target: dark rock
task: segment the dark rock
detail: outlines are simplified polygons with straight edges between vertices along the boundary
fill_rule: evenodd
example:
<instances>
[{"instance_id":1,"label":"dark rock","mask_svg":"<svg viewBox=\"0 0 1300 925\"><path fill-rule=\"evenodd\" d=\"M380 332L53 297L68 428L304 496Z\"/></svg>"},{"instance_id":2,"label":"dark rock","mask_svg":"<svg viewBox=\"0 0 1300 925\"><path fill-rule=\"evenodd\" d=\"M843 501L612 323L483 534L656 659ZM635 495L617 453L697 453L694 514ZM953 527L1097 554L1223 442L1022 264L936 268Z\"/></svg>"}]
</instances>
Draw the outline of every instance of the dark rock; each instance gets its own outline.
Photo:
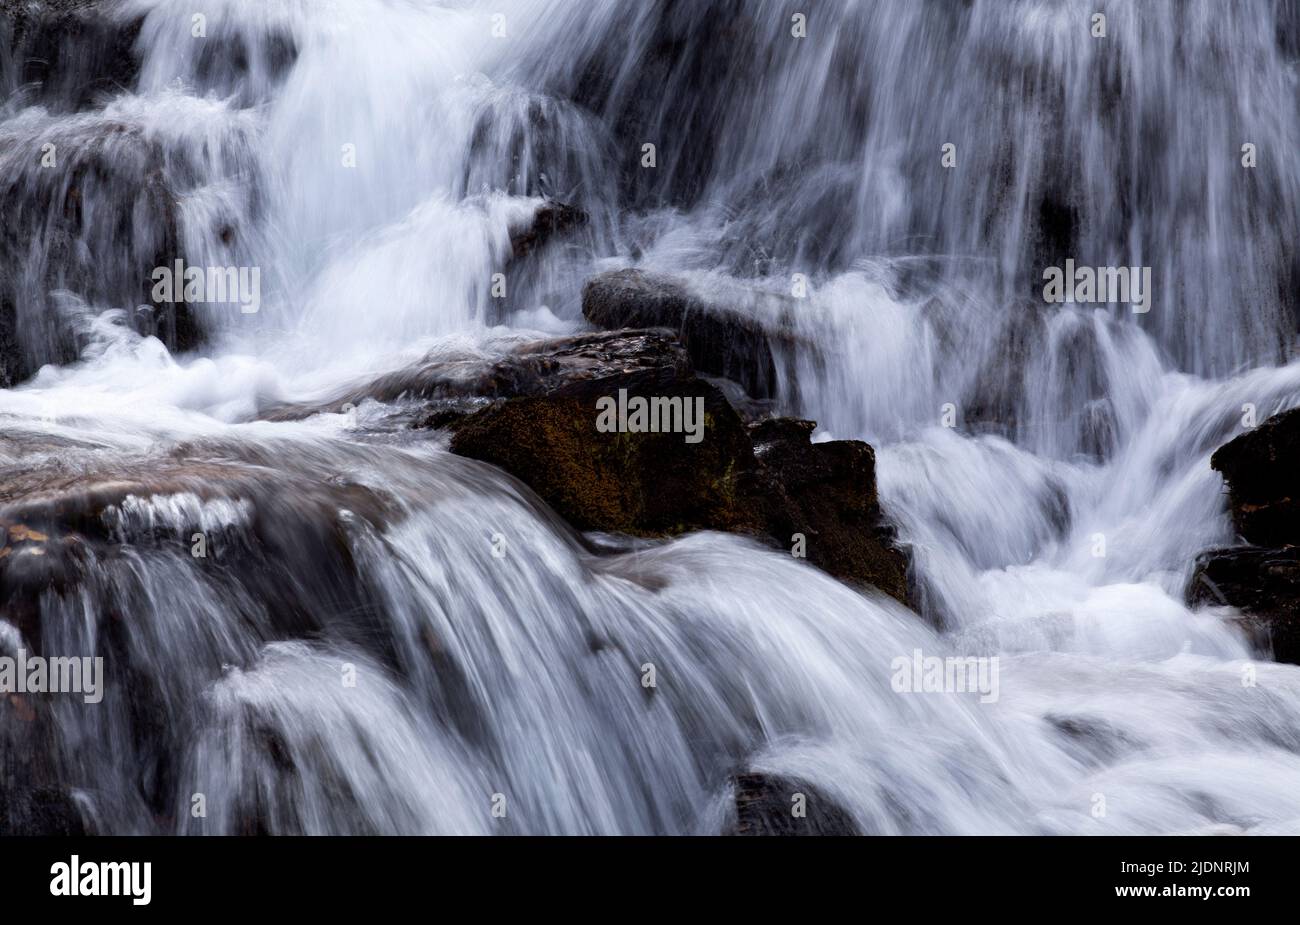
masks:
<instances>
[{"instance_id":1,"label":"dark rock","mask_svg":"<svg viewBox=\"0 0 1300 925\"><path fill-rule=\"evenodd\" d=\"M1210 459L1212 467L1223 474L1229 490L1229 503L1236 530L1250 545L1208 550L1198 557L1187 595L1192 604L1229 605L1243 612L1240 620L1263 650L1270 650L1277 661L1300 663L1300 408L1278 414L1219 448Z\"/></svg>"},{"instance_id":2,"label":"dark rock","mask_svg":"<svg viewBox=\"0 0 1300 925\"><path fill-rule=\"evenodd\" d=\"M808 560L834 576L870 584L901 601L908 601L909 594L906 558L894 546L895 534L882 515L876 493L874 449L863 441L846 440L811 443L815 422L775 417L749 427L760 468L758 502L764 504L766 532L788 548L795 533L805 534Z\"/></svg>"},{"instance_id":3,"label":"dark rock","mask_svg":"<svg viewBox=\"0 0 1300 925\"><path fill-rule=\"evenodd\" d=\"M676 340L662 331L621 331L596 333L522 344L503 359L486 361L477 356L457 360L439 356L351 388L326 401L310 404L280 405L265 409L258 417L265 420L295 420L319 413L336 413L370 399L386 402L412 398L437 403L422 420L431 421L443 411L469 412L480 409L485 399L544 395L567 383L668 366L685 376L690 374L690 363ZM440 426L429 422L422 426Z\"/></svg>"},{"instance_id":4,"label":"dark rock","mask_svg":"<svg viewBox=\"0 0 1300 925\"><path fill-rule=\"evenodd\" d=\"M151 296L153 268L171 265L182 253L175 194L163 172L168 156L159 143L145 137L141 126L90 116L0 129L0 209L5 216L0 235L0 387L23 381L44 363L74 360L79 349L75 301L55 294L64 290L100 309L109 306L129 309L125 320L142 333L156 335L173 350L191 349L199 340L198 328L185 303L154 305ZM55 167L42 167L42 144L55 144ZM134 311L135 305L150 304L149 312Z\"/></svg>"},{"instance_id":5,"label":"dark rock","mask_svg":"<svg viewBox=\"0 0 1300 925\"><path fill-rule=\"evenodd\" d=\"M1288 546L1282 548L1236 547L1209 550L1199 556L1187 595L1192 604L1227 605L1243 610L1241 622L1264 650L1270 650L1277 661L1300 664L1300 547Z\"/></svg>"},{"instance_id":6,"label":"dark rock","mask_svg":"<svg viewBox=\"0 0 1300 925\"><path fill-rule=\"evenodd\" d=\"M27 792L14 793L9 800L0 800L0 832L6 835L41 836L83 836L89 834L75 800L65 791L54 788L40 788Z\"/></svg>"},{"instance_id":7,"label":"dark rock","mask_svg":"<svg viewBox=\"0 0 1300 925\"><path fill-rule=\"evenodd\" d=\"M1238 532L1248 542L1263 546L1300 545L1300 408L1276 415L1219 448L1210 459L1212 467L1222 473L1229 486L1232 514Z\"/></svg>"},{"instance_id":8,"label":"dark rock","mask_svg":"<svg viewBox=\"0 0 1300 925\"><path fill-rule=\"evenodd\" d=\"M0 88L6 96L21 88L27 105L40 105L52 111L83 110L99 102L102 97L134 87L140 64L133 50L143 17L124 14L120 4L101 0L0 0Z\"/></svg>"},{"instance_id":9,"label":"dark rock","mask_svg":"<svg viewBox=\"0 0 1300 925\"><path fill-rule=\"evenodd\" d=\"M853 836L862 834L850 815L816 788L797 780L762 774L741 774L734 778L735 817L724 834L736 836ZM803 816L794 815L796 794L803 794Z\"/></svg>"},{"instance_id":10,"label":"dark rock","mask_svg":"<svg viewBox=\"0 0 1300 925\"><path fill-rule=\"evenodd\" d=\"M454 407L444 407L432 410L420 415L411 425L416 428L433 430L446 428L462 420L470 412Z\"/></svg>"},{"instance_id":11,"label":"dark rock","mask_svg":"<svg viewBox=\"0 0 1300 925\"><path fill-rule=\"evenodd\" d=\"M0 525L5 541L0 548L0 613L18 628L31 651L40 652L45 642L45 615L54 599L88 595L103 614L115 610L146 613L153 607L145 591L108 579L119 567L116 557L124 544L195 562L238 597L265 602L267 638L299 638L332 627L345 636L364 636L369 644L377 638L369 619L371 590L361 586L339 509L379 527L396 515L387 498L352 482L324 482L289 463L270 468L271 457L234 461L239 448L229 447L229 459L209 461L182 454L119 460L101 471L65 470L55 464L0 467ZM128 500L185 494L205 500L238 501L249 506L248 522L224 528L206 526L198 520L145 524L127 521L120 513ZM201 562L191 555L194 533L203 532L207 548Z\"/></svg>"},{"instance_id":12,"label":"dark rock","mask_svg":"<svg viewBox=\"0 0 1300 925\"><path fill-rule=\"evenodd\" d=\"M807 560L842 580L874 586L901 601L908 601L907 564L883 518L876 496L873 449L860 441L809 442L814 422L769 418L753 423L748 414L762 411L761 403L746 402L738 413L736 399L717 384L696 375L680 342L664 330L621 330L525 343L500 359L432 357L414 367L382 376L318 404L275 407L262 412L263 419L290 420L324 412L338 413L369 399L390 403L409 398L424 404L409 420L414 429L450 429L453 452L496 465L530 486L554 511L578 529L658 538L707 528L753 535L788 551L802 533ZM621 388L631 397L703 400L704 439L688 444L683 433L603 433L597 430L597 400L617 397Z\"/></svg>"},{"instance_id":13,"label":"dark rock","mask_svg":"<svg viewBox=\"0 0 1300 925\"><path fill-rule=\"evenodd\" d=\"M772 344L791 346L793 337L788 328L792 309L779 295L736 288L734 299L748 302L754 313L745 312L723 300L706 299L675 277L627 268L598 275L586 283L582 295L583 314L592 324L605 329L636 328L667 328L677 333L687 350L694 368L701 373L729 378L741 384L755 398L773 398L778 388L778 367Z\"/></svg>"},{"instance_id":14,"label":"dark rock","mask_svg":"<svg viewBox=\"0 0 1300 925\"><path fill-rule=\"evenodd\" d=\"M548 199L535 212L530 223L525 227L511 230L511 242L513 255L516 259L524 257L545 244L556 236L586 223L588 218L585 212L574 206Z\"/></svg>"},{"instance_id":15,"label":"dark rock","mask_svg":"<svg viewBox=\"0 0 1300 925\"><path fill-rule=\"evenodd\" d=\"M505 399L456 424L451 446L454 452L495 464L527 483L561 515L578 529L611 531L639 535L665 535L700 529L759 529L760 523L745 500L744 476L756 467L744 423L715 387L684 370L684 358L678 354L653 352L638 364L595 378L550 377L532 381L521 397ZM669 398L703 405L704 435L699 443L688 443L683 433L602 433L597 430L597 400L608 397L617 398L621 389L630 398ZM550 381L555 386L537 395L535 385Z\"/></svg>"},{"instance_id":16,"label":"dark rock","mask_svg":"<svg viewBox=\"0 0 1300 925\"><path fill-rule=\"evenodd\" d=\"M843 580L872 585L904 602L908 593L906 558L894 547L876 498L873 449L859 441L810 442L814 422L772 418L748 427L717 387L693 374L681 345L659 331L622 331L533 344L493 366L488 374L470 378L499 400L463 419L438 419L453 429L452 451L499 466L526 483L577 529L662 537L705 528L759 536L789 551L800 533L808 560ZM700 400L704 410L703 439L688 443L683 433L601 433L597 428L597 401L617 397L622 389L630 398Z\"/></svg>"}]
</instances>

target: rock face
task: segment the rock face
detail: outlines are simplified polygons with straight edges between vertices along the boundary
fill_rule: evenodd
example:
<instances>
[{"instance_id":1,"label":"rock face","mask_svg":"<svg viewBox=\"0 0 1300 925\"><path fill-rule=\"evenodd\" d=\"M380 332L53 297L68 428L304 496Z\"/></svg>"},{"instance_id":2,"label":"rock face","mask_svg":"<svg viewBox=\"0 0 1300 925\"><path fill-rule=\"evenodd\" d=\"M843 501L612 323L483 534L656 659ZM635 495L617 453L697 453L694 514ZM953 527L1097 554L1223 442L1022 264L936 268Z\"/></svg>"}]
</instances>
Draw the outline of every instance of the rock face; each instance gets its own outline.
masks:
<instances>
[{"instance_id":1,"label":"rock face","mask_svg":"<svg viewBox=\"0 0 1300 925\"><path fill-rule=\"evenodd\" d=\"M757 306L766 319L739 311L723 302L708 301L691 290L685 283L671 276L628 268L602 274L587 282L582 297L583 314L590 322L604 329L639 328L668 328L678 334L696 370L704 374L725 377L740 383L751 396L764 399L775 395L778 383L777 362L770 342L780 336L781 315L785 308L774 295L749 293L747 297L763 304Z\"/></svg>"},{"instance_id":2,"label":"rock face","mask_svg":"<svg viewBox=\"0 0 1300 925\"><path fill-rule=\"evenodd\" d=\"M521 349L478 381L491 386L485 393L506 396L467 416L437 411L427 424L452 427L452 451L499 466L530 486L574 527L642 536L668 536L704 528L760 536L786 550L799 546L811 563L844 580L872 585L902 601L907 599L906 561L883 522L876 497L873 450L861 441L809 442L814 422L772 418L748 425L716 386L696 376L681 345L661 331L621 331L545 342ZM597 423L602 399L632 407L634 399L667 400L702 409L702 429L697 443L682 432L602 432Z\"/></svg>"},{"instance_id":3,"label":"rock face","mask_svg":"<svg viewBox=\"0 0 1300 925\"><path fill-rule=\"evenodd\" d=\"M1276 660L1300 664L1300 421L1300 408L1277 415L1220 448L1212 457L1211 465L1223 474L1228 485L1232 515L1237 530L1250 545L1209 550L1199 556L1187 596L1193 603L1226 604L1243 610L1243 621L1263 647L1270 648Z\"/></svg>"},{"instance_id":4,"label":"rock face","mask_svg":"<svg viewBox=\"0 0 1300 925\"><path fill-rule=\"evenodd\" d=\"M861 834L851 817L817 789L797 780L760 774L741 774L734 779L735 817L725 834L737 836L852 836Z\"/></svg>"}]
</instances>

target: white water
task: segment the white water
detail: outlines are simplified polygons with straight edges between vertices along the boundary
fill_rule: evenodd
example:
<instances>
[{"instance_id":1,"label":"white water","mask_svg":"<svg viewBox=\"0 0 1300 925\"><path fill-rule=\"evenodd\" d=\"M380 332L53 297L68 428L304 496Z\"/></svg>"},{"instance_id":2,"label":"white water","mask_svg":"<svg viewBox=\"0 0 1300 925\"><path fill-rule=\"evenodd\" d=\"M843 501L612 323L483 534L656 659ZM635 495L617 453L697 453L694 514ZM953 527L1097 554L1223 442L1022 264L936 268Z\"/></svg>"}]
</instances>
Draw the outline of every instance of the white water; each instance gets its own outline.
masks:
<instances>
[{"instance_id":1,"label":"white water","mask_svg":"<svg viewBox=\"0 0 1300 925\"><path fill-rule=\"evenodd\" d=\"M123 306L83 292L84 358L0 394L6 473L156 471L172 456L235 465L238 500L202 498L202 479L110 511L120 539L79 592L43 597L40 618L45 651L112 651L133 673L112 675L101 707L56 706L59 772L97 831L320 832L715 832L725 824L731 773L754 769L810 782L872 833L1300 832L1300 667L1259 661L1222 612L1192 612L1181 602L1194 555L1233 536L1209 453L1240 431L1244 403L1265 415L1300 402L1284 289L1300 206L1294 64L1277 44L1273 6L1230 17L1212 3L1107 4L1109 38L1087 36L1091 3L810 3L808 39L790 38L788 10L778 2L665 4L363 0L206 3L209 38L192 38L188 4L141 0L140 82L95 111L70 116L8 105L5 138L110 122L130 124L167 151L189 263L261 266L262 310L204 305L202 353L178 356L112 322ZM380 405L279 425L253 420L270 403L316 398L429 354L492 356L518 332L580 330L580 284L596 271L631 263L784 293L796 271L812 280L795 325L818 354L797 357L798 393L784 409L819 420L821 437L869 439L877 448L881 500L914 553L925 614L854 592L786 555L714 533L597 556L512 483L426 439L391 432ZM1042 214L1066 204L1078 213L1060 257L1154 267L1153 311L1032 304L1045 253ZM1000 700L893 692L889 662L918 648L929 654L1001 655ZM547 194L583 207L591 223L532 263L501 312L488 287L510 252L509 230ZM196 529L252 548L226 575L144 535ZM359 590L314 556L313 522L343 535ZM241 73L194 49L239 36L250 66ZM286 599L315 623L307 641L285 641ZM383 517L339 499L355 485L385 499ZM677 64L657 78L652 52L671 43ZM1261 150L1255 174L1239 166L1241 140ZM940 143L958 144L959 168L939 168ZM656 172L639 168L643 141L659 145ZM939 426L946 402L960 410L964 428ZM207 795L207 819L188 816L194 792ZM658 669L653 696L639 684L645 662ZM357 666L357 687L341 686L340 663ZM154 717L142 737L132 698ZM507 817L492 817L492 794L506 795ZM297 56L275 67L287 38Z\"/></svg>"}]
</instances>

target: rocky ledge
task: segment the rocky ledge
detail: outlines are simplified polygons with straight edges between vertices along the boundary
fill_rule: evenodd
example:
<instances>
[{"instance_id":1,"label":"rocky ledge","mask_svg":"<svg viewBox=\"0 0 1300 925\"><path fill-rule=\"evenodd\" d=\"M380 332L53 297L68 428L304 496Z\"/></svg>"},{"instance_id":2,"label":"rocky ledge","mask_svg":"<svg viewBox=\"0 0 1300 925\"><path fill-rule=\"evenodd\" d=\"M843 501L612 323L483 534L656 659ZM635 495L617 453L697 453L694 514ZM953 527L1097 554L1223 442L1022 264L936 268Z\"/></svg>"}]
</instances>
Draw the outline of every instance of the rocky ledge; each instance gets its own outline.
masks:
<instances>
[{"instance_id":1,"label":"rocky ledge","mask_svg":"<svg viewBox=\"0 0 1300 925\"><path fill-rule=\"evenodd\" d=\"M1242 622L1277 661L1300 663L1300 516L1300 408L1279 414L1223 446L1212 456L1211 464L1227 481L1232 519L1246 545L1207 550L1199 556L1187 596L1193 603L1230 605L1243 611Z\"/></svg>"}]
</instances>

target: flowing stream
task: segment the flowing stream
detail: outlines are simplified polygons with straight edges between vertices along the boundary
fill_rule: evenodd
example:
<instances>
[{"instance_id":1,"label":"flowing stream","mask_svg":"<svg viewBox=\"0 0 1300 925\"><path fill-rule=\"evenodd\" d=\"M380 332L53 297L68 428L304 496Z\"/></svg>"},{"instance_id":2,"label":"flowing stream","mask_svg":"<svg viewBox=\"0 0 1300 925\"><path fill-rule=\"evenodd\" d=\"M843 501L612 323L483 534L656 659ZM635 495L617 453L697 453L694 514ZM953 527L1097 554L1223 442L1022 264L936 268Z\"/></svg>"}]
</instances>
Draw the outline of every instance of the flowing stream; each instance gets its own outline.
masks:
<instances>
[{"instance_id":1,"label":"flowing stream","mask_svg":"<svg viewBox=\"0 0 1300 925\"><path fill-rule=\"evenodd\" d=\"M37 220L21 261L3 270L33 377L0 393L0 484L10 520L78 486L138 485L97 517L105 542L79 552L79 580L43 591L35 614L6 614L0 648L106 656L104 702L51 698L45 742L52 771L92 831L119 833L716 833L727 827L738 772L805 781L871 834L1300 832L1300 667L1262 660L1224 608L1192 610L1183 602L1196 553L1235 538L1211 452L1241 431L1248 405L1259 418L1300 403L1300 362L1292 362L1300 268L1299 10L1263 0L1235 13L1216 0L805 2L806 37L793 36L792 5L768 0L205 0L206 35L196 38L189 0L129 0L117 15L142 16L134 81L82 105L5 77L0 154L5 179L35 203L61 182L35 167L45 140L77 164L86 236L72 242ZM796 274L808 285L793 322L801 344L777 392L780 410L819 421L818 439L867 439L876 449L881 502L912 554L922 614L843 585L794 557L736 536L704 532L661 543L598 544L572 531L515 480L447 451L444 437L403 428L401 400L284 422L263 419L268 407L313 400L425 358L490 359L526 338L582 331L581 286L596 272L633 265L676 274L704 291L788 294ZM168 236L179 236L189 265L260 267L259 310L216 302L194 306L202 346L174 354L134 325L139 277ZM1041 270L1069 257L1086 266L1151 266L1151 306L1043 303ZM895 692L890 664L915 652L999 658L999 697ZM511 254L510 231L548 197L581 207L588 223L531 257L502 301L490 289ZM174 224L158 227L150 179L175 192ZM0 748L19 749L30 735L5 713ZM76 360L60 356L62 329L76 330ZM1096 10L1106 14L1106 37L1089 34ZM190 554L200 532L218 554Z\"/></svg>"}]
</instances>

